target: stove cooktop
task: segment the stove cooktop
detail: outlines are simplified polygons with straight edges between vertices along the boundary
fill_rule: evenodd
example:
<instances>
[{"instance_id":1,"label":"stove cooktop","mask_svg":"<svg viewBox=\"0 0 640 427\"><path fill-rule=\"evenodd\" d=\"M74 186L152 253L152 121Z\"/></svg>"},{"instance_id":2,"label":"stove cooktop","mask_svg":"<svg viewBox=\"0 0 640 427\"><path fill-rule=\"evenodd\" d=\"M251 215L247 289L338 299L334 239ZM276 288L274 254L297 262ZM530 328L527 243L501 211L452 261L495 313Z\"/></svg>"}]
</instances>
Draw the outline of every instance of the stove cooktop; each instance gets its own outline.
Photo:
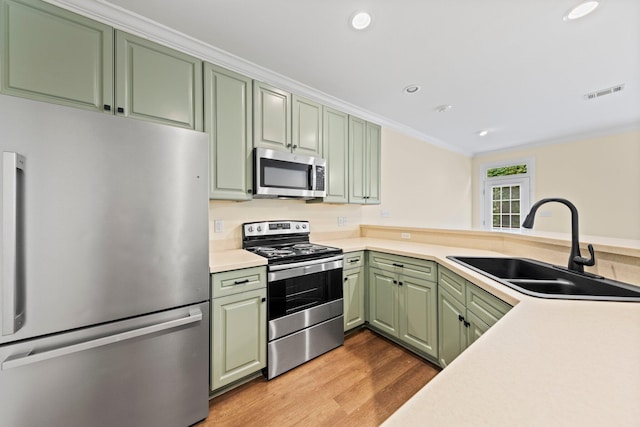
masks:
<instances>
[{"instance_id":1,"label":"stove cooktop","mask_svg":"<svg viewBox=\"0 0 640 427\"><path fill-rule=\"evenodd\" d=\"M338 248L310 243L292 243L288 244L283 244L267 246L257 246L244 248L247 250L268 259L269 263L286 261L293 262L341 254L342 250Z\"/></svg>"}]
</instances>

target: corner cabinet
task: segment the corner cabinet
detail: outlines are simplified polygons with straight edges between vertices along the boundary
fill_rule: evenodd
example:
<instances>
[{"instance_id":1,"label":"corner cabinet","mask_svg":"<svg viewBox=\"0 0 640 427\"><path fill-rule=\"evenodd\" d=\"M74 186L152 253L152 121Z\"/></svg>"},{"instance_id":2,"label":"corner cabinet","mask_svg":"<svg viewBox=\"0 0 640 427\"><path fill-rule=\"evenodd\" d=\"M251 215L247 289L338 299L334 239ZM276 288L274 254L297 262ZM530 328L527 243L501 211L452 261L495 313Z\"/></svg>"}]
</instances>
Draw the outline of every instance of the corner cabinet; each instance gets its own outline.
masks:
<instances>
[{"instance_id":1,"label":"corner cabinet","mask_svg":"<svg viewBox=\"0 0 640 427\"><path fill-rule=\"evenodd\" d=\"M213 274L211 278L212 293L211 308L211 371L210 385L212 392L255 373L266 367L266 267L255 267L246 269Z\"/></svg>"},{"instance_id":2,"label":"corner cabinet","mask_svg":"<svg viewBox=\"0 0 640 427\"><path fill-rule=\"evenodd\" d=\"M202 91L202 62L193 57L146 40L120 31L116 31L116 113L135 118L191 129L202 131L203 106Z\"/></svg>"},{"instance_id":3,"label":"corner cabinet","mask_svg":"<svg viewBox=\"0 0 640 427\"><path fill-rule=\"evenodd\" d=\"M381 159L381 127L349 115L349 203L356 204L380 204L381 200L380 195L381 181L380 177Z\"/></svg>"},{"instance_id":4,"label":"corner cabinet","mask_svg":"<svg viewBox=\"0 0 640 427\"><path fill-rule=\"evenodd\" d=\"M375 252L369 252L369 325L379 331L399 340L403 344L421 354L437 360L438 356L437 297L437 264L431 261Z\"/></svg>"},{"instance_id":5,"label":"corner cabinet","mask_svg":"<svg viewBox=\"0 0 640 427\"><path fill-rule=\"evenodd\" d=\"M0 0L0 54L1 93L102 112L108 106L110 112L114 97L114 56L114 37L113 28L41 1L29 0Z\"/></svg>"},{"instance_id":6,"label":"corner cabinet","mask_svg":"<svg viewBox=\"0 0 640 427\"><path fill-rule=\"evenodd\" d=\"M322 156L323 114L323 110L322 105L296 95L292 95L292 118L291 122L292 126L292 152L312 156Z\"/></svg>"},{"instance_id":7,"label":"corner cabinet","mask_svg":"<svg viewBox=\"0 0 640 427\"><path fill-rule=\"evenodd\" d=\"M446 367L450 363L463 351L474 342L512 308L510 305L457 275L444 267L440 267L438 273L439 351L439 362L442 367Z\"/></svg>"},{"instance_id":8,"label":"corner cabinet","mask_svg":"<svg viewBox=\"0 0 640 427\"><path fill-rule=\"evenodd\" d=\"M210 147L209 154L210 173L209 178L210 199L233 200L251 200L253 175L252 166L252 79L208 63L204 64L204 127L209 136Z\"/></svg>"},{"instance_id":9,"label":"corner cabinet","mask_svg":"<svg viewBox=\"0 0 640 427\"><path fill-rule=\"evenodd\" d=\"M349 199L348 173L349 169L349 149L348 145L349 131L349 116L345 113L326 107L323 108L323 156L327 162L327 168L326 173L327 181L326 196L323 202L336 203L348 203Z\"/></svg>"},{"instance_id":10,"label":"corner cabinet","mask_svg":"<svg viewBox=\"0 0 640 427\"><path fill-rule=\"evenodd\" d=\"M364 251L358 251L344 254L343 283L344 315L344 331L347 331L365 323L365 274Z\"/></svg>"}]
</instances>

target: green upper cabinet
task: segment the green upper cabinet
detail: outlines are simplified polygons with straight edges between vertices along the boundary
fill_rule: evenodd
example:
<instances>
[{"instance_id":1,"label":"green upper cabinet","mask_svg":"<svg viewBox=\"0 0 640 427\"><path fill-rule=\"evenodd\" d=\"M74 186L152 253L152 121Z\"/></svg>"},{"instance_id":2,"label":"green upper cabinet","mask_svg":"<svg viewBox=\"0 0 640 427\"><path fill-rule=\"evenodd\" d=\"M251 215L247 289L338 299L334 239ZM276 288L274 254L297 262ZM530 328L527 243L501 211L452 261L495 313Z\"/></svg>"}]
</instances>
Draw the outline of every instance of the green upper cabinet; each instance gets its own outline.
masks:
<instances>
[{"instance_id":1,"label":"green upper cabinet","mask_svg":"<svg viewBox=\"0 0 640 427\"><path fill-rule=\"evenodd\" d=\"M327 196L322 200L332 203L348 203L348 158L349 116L345 113L325 107L323 107L323 156L327 162L327 169L326 173L327 185Z\"/></svg>"},{"instance_id":2,"label":"green upper cabinet","mask_svg":"<svg viewBox=\"0 0 640 427\"><path fill-rule=\"evenodd\" d=\"M117 114L201 131L203 118L202 79L202 61L190 56L124 32L116 31L116 98Z\"/></svg>"},{"instance_id":3,"label":"green upper cabinet","mask_svg":"<svg viewBox=\"0 0 640 427\"><path fill-rule=\"evenodd\" d=\"M323 110L322 105L298 96L292 94L292 152L298 153L311 156L322 156L323 130Z\"/></svg>"},{"instance_id":4,"label":"green upper cabinet","mask_svg":"<svg viewBox=\"0 0 640 427\"><path fill-rule=\"evenodd\" d=\"M254 147L261 147L271 149L289 151L291 150L291 94L261 82L254 81L253 90L254 95L253 99L254 117Z\"/></svg>"},{"instance_id":5,"label":"green upper cabinet","mask_svg":"<svg viewBox=\"0 0 640 427\"><path fill-rule=\"evenodd\" d=\"M248 200L252 198L252 79L211 64L205 62L204 69L204 119L205 131L209 134L210 148L210 198L228 200Z\"/></svg>"},{"instance_id":6,"label":"green upper cabinet","mask_svg":"<svg viewBox=\"0 0 640 427\"><path fill-rule=\"evenodd\" d=\"M113 104L113 28L40 1L30 0L0 0L0 45L1 57L0 76L2 93L103 112L106 104L110 109Z\"/></svg>"},{"instance_id":7,"label":"green upper cabinet","mask_svg":"<svg viewBox=\"0 0 640 427\"><path fill-rule=\"evenodd\" d=\"M380 187L381 127L349 115L349 203L358 204L380 204Z\"/></svg>"}]
</instances>

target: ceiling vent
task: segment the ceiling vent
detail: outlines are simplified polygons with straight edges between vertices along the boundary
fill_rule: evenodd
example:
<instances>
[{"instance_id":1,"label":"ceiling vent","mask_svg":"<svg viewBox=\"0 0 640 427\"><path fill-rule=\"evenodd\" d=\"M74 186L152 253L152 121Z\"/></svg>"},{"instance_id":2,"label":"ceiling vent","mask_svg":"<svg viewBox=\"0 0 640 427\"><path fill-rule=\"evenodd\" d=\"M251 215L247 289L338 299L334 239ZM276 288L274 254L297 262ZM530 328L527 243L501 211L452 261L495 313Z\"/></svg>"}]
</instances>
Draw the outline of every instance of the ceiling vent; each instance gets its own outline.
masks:
<instances>
[{"instance_id":1,"label":"ceiling vent","mask_svg":"<svg viewBox=\"0 0 640 427\"><path fill-rule=\"evenodd\" d=\"M624 88L624 84L621 84L616 86L589 93L585 94L584 97L585 100L589 100L598 98L607 95L619 92L623 90Z\"/></svg>"}]
</instances>

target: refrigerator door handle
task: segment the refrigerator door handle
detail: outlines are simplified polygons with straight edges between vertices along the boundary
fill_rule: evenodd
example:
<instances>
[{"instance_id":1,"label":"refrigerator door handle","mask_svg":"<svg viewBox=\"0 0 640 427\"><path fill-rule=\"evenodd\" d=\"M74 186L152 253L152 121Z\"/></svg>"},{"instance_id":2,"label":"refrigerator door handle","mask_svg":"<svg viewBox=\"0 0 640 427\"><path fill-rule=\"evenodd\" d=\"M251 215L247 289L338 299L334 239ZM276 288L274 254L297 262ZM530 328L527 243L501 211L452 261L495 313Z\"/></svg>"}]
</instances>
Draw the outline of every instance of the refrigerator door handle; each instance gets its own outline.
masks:
<instances>
[{"instance_id":1,"label":"refrigerator door handle","mask_svg":"<svg viewBox=\"0 0 640 427\"><path fill-rule=\"evenodd\" d=\"M15 334L24 323L24 302L19 300L22 295L19 291L19 287L23 285L22 262L22 232L21 221L23 202L23 187L25 157L15 152L3 152L3 166L2 201L3 205L2 244L3 255L2 266L2 286L0 290L1 312L0 318L1 332L3 336Z\"/></svg>"},{"instance_id":2,"label":"refrigerator door handle","mask_svg":"<svg viewBox=\"0 0 640 427\"><path fill-rule=\"evenodd\" d=\"M72 354L91 349L148 335L201 321L203 317L202 312L198 309L194 309L190 311L189 316L153 325L116 334L92 340L35 354L22 354L10 357L1 363L0 370L6 370Z\"/></svg>"}]
</instances>

